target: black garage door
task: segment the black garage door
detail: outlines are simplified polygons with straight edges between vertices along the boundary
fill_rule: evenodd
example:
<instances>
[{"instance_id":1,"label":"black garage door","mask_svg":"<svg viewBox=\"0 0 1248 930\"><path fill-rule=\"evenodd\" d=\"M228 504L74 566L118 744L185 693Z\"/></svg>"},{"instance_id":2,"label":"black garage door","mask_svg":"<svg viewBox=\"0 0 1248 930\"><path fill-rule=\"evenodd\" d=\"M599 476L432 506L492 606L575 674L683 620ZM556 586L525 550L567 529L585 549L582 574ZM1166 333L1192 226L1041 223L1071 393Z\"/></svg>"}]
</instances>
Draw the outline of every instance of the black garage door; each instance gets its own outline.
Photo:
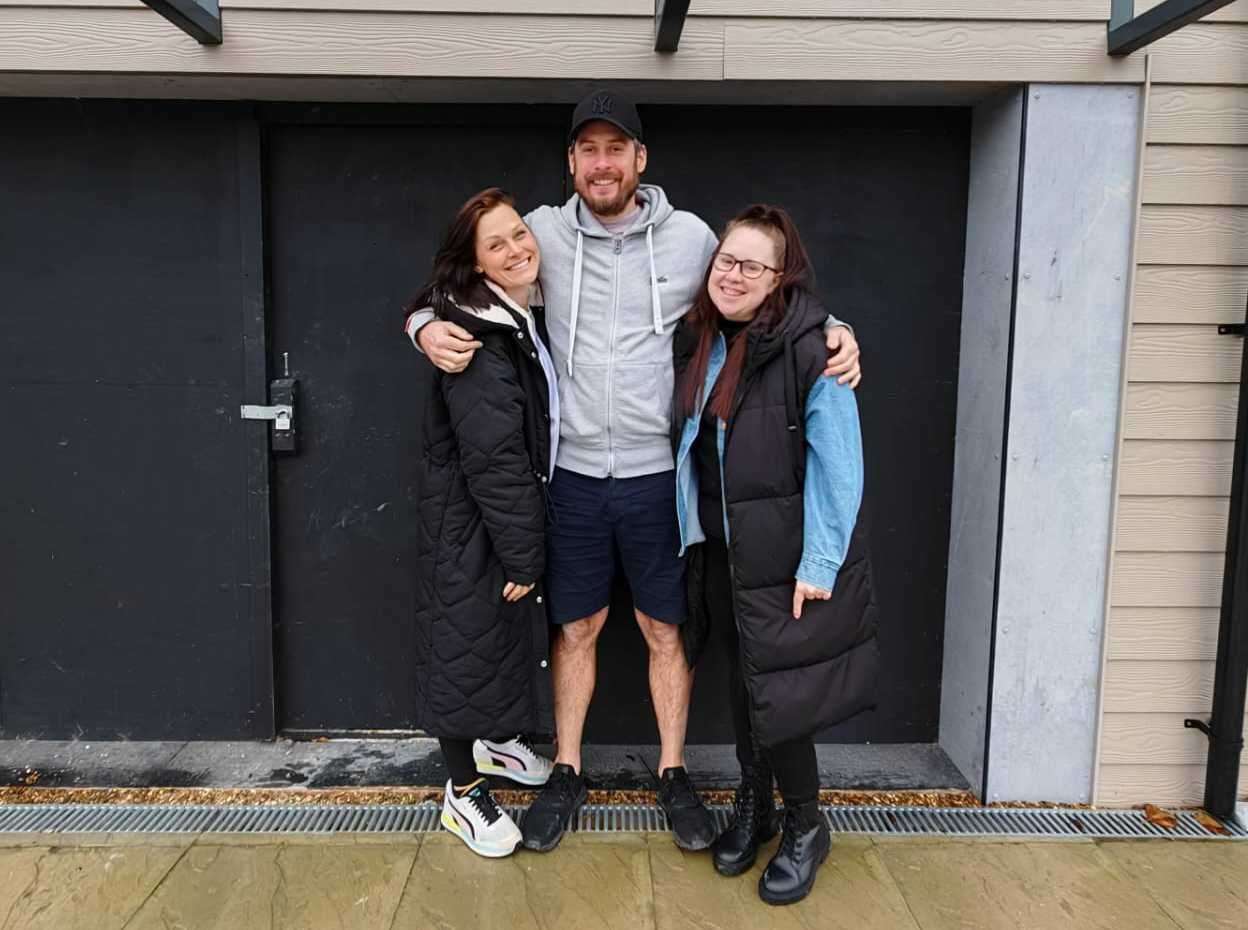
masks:
<instances>
[{"instance_id":1,"label":"black garage door","mask_svg":"<svg viewBox=\"0 0 1248 930\"><path fill-rule=\"evenodd\" d=\"M272 370L288 367L300 382L301 454L275 461L274 547L278 722L289 733L405 729L412 725L411 535L424 375L400 328L400 307L418 286L452 209L487 183L506 186L526 205L566 198L562 141L566 109L458 107L394 111L288 112L266 128ZM963 110L650 107L644 110L651 160L647 180L663 184L675 205L698 212L715 226L749 201L779 202L793 212L815 261L821 291L835 311L854 324L866 354L866 380L859 394L867 455L867 509L871 517L885 667L880 706L824 736L831 741L933 741L938 722L970 119ZM599 686L586 737L597 743L654 743L643 646L621 589L600 648ZM722 707L726 660L714 654L699 672L689 736L692 743L729 741L731 727Z\"/></svg>"}]
</instances>

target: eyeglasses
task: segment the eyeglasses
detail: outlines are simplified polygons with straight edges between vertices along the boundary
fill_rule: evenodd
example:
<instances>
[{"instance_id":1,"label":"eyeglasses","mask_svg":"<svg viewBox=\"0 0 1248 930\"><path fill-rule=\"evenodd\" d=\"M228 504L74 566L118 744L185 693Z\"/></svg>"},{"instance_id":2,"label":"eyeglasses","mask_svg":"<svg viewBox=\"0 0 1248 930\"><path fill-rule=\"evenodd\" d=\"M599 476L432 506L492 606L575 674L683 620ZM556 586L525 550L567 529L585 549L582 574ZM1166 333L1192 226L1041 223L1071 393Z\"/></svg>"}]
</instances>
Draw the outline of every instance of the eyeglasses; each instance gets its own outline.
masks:
<instances>
[{"instance_id":1,"label":"eyeglasses","mask_svg":"<svg viewBox=\"0 0 1248 930\"><path fill-rule=\"evenodd\" d=\"M754 260L741 260L728 253L720 251L716 253L713 259L713 267L718 271L726 273L732 271L735 266L740 265L742 275L748 279L758 279L767 270L780 275L780 270Z\"/></svg>"}]
</instances>

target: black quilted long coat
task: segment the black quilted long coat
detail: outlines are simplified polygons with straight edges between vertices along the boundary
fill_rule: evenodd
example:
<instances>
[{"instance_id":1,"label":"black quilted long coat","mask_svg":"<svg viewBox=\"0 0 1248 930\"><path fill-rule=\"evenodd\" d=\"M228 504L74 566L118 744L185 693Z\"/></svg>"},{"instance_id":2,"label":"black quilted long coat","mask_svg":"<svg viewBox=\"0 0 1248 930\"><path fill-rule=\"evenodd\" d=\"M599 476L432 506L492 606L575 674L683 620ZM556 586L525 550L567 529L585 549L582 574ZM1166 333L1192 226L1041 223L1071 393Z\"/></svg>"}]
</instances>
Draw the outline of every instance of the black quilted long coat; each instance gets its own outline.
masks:
<instances>
[{"instance_id":1,"label":"black quilted long coat","mask_svg":"<svg viewBox=\"0 0 1248 930\"><path fill-rule=\"evenodd\" d=\"M510 308L494 307L489 320L448 305L438 315L462 326L484 343L462 374L437 373L426 410L416 551L417 724L431 735L450 738L511 737L518 733L551 732L551 697L546 610L540 582L544 571L545 495L550 453L549 389L532 338L521 316ZM538 585L517 603L507 603L501 595L507 582Z\"/></svg>"}]
</instances>

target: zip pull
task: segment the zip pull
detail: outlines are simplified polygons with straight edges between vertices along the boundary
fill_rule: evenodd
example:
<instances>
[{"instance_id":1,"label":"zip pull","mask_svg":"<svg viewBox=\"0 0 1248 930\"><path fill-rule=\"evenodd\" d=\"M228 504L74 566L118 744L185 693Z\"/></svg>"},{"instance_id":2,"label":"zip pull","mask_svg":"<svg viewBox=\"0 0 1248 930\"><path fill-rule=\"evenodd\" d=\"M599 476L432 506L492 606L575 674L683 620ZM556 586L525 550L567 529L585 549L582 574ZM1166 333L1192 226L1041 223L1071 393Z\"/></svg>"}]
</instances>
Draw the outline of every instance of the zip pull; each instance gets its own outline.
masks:
<instances>
[{"instance_id":1,"label":"zip pull","mask_svg":"<svg viewBox=\"0 0 1248 930\"><path fill-rule=\"evenodd\" d=\"M622 250L622 239L617 237L614 241L614 251L617 255L621 254Z\"/></svg>"}]
</instances>

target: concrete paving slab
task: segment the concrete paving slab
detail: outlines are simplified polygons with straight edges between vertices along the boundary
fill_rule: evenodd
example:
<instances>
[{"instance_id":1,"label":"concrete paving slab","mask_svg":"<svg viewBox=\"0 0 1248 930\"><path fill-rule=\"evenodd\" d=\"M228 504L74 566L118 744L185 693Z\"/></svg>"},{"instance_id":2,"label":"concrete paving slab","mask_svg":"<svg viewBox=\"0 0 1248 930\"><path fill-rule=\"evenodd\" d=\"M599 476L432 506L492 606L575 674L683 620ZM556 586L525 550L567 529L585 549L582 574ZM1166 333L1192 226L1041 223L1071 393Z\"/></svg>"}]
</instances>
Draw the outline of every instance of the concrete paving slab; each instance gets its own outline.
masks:
<instances>
[{"instance_id":1,"label":"concrete paving slab","mask_svg":"<svg viewBox=\"0 0 1248 930\"><path fill-rule=\"evenodd\" d=\"M647 843L641 835L568 835L554 852L543 854L521 852L499 861L479 858L450 834L436 834L426 838L394 922L394 927L451 930L641 930L654 927L654 911Z\"/></svg>"},{"instance_id":2,"label":"concrete paving slab","mask_svg":"<svg viewBox=\"0 0 1248 930\"><path fill-rule=\"evenodd\" d=\"M195 845L216 846L261 847L277 845L300 846L368 846L419 847L428 834L406 833L378 834L352 833L280 833L212 833L199 835L195 840Z\"/></svg>"},{"instance_id":3,"label":"concrete paving slab","mask_svg":"<svg viewBox=\"0 0 1248 930\"><path fill-rule=\"evenodd\" d=\"M1242 930L1248 926L1248 844L1212 842L1134 843L1106 842L1101 847L1102 852L1115 860L1122 869L1151 894L1155 901L1185 930Z\"/></svg>"},{"instance_id":4,"label":"concrete paving slab","mask_svg":"<svg viewBox=\"0 0 1248 930\"><path fill-rule=\"evenodd\" d=\"M1051 930L1070 927L1086 930L1175 930L1175 924L1143 887L1134 882L1093 844L899 844L877 844L875 848L900 888L912 915L924 930Z\"/></svg>"},{"instance_id":5,"label":"concrete paving slab","mask_svg":"<svg viewBox=\"0 0 1248 930\"><path fill-rule=\"evenodd\" d=\"M39 847L95 847L140 846L188 847L196 841L198 834L146 834L124 833L0 833L0 848Z\"/></svg>"},{"instance_id":6,"label":"concrete paving slab","mask_svg":"<svg viewBox=\"0 0 1248 930\"><path fill-rule=\"evenodd\" d=\"M156 846L123 846L115 847L66 847L41 850L29 848L0 851L0 875L11 861L13 872L11 880L0 879L0 913L5 915L0 928L10 930L120 930L185 853L184 847ZM16 897L7 897L16 889Z\"/></svg>"},{"instance_id":7,"label":"concrete paving slab","mask_svg":"<svg viewBox=\"0 0 1248 930\"><path fill-rule=\"evenodd\" d=\"M390 926L418 850L410 846L368 847L349 845L292 845L272 842L269 846L193 846L126 926L126 930L276 930L374 930Z\"/></svg>"},{"instance_id":8,"label":"concrete paving slab","mask_svg":"<svg viewBox=\"0 0 1248 930\"><path fill-rule=\"evenodd\" d=\"M899 891L869 839L838 837L809 897L795 906L773 907L760 901L757 890L759 878L780 841L774 839L765 847L752 871L730 879L716 874L708 852L690 853L679 850L669 839L652 834L649 838L655 901L657 930L736 930L744 926L760 930L784 930L788 928L817 928L821 930L918 930Z\"/></svg>"},{"instance_id":9,"label":"concrete paving slab","mask_svg":"<svg viewBox=\"0 0 1248 930\"><path fill-rule=\"evenodd\" d=\"M38 876L38 863L48 852L47 847L29 847L0 849L0 927L6 928L13 925L9 919L15 906L24 894L36 884Z\"/></svg>"}]
</instances>

